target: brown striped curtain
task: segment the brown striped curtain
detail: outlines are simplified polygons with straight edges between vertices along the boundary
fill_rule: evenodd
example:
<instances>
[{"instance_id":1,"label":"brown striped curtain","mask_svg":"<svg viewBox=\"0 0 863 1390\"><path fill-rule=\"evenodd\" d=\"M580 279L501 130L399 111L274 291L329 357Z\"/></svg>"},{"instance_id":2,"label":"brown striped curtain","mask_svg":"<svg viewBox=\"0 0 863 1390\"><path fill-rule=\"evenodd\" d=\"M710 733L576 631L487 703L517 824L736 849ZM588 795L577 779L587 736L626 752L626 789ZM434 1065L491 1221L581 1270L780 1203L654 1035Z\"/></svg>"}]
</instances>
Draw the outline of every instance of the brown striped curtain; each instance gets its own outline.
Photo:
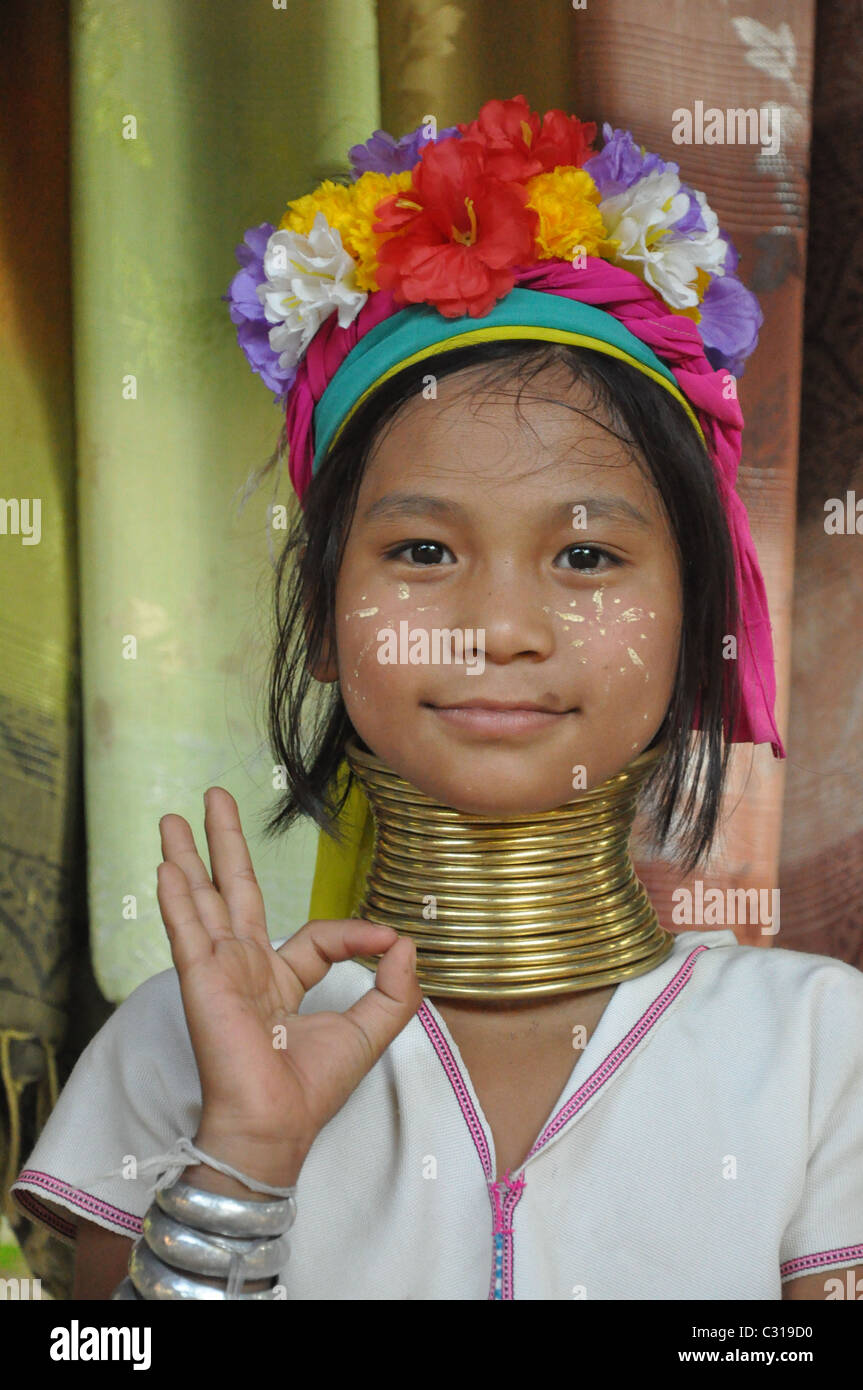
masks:
<instances>
[{"instance_id":1,"label":"brown striped curtain","mask_svg":"<svg viewBox=\"0 0 863 1390\"><path fill-rule=\"evenodd\" d=\"M225 0L167 5L159 38L179 79L171 153L177 177L220 160L225 188L201 195L198 232L231 249L243 230L339 167L340 153L378 125L399 136L431 112L441 127L471 118L485 99L523 93L536 110L558 107L633 130L643 145L679 162L686 181L703 191L742 254L740 274L761 300L766 322L739 388L746 424L740 483L769 592L777 658L778 716L789 758L775 763L767 745L736 749L724 840L701 879L718 887L781 887L779 938L737 932L741 939L827 954L863 967L863 814L857 794L863 767L863 685L857 636L863 591L862 536L826 533L825 502L863 491L861 475L861 252L858 228L863 207L863 6L859 0L626 0L378 0L285 0L270 7ZM91 600L78 539L91 496L75 489L81 447L82 343L100 337L73 276L71 208L82 206L82 117L90 82L123 104L111 63L87 71L87 48L107 26L146 78L148 43L134 49L135 21L153 13L146 0L80 0L70 6L22 1L0 8L0 269L4 290L0 342L6 387L0 424L3 496L42 496L58 518L39 566L0 535L0 1064L0 1171L14 1177L77 1056L122 994L100 958L103 925L84 871L89 846L84 819L85 729L97 740L124 733L83 697L80 634ZM774 158L751 145L673 145L671 112L700 100L706 106L780 108L782 148ZM203 378L185 390L211 413L209 445L242 409L254 418L259 463L275 418L246 383L215 394ZM6 1209L31 1269L56 1298L69 1295L72 1253ZM665 922L678 879L667 863L643 858L637 865ZM232 348L213 350L226 384L243 377ZM156 296L135 311L152 330L160 325ZM95 128L112 110L107 96L90 107ZM88 470L106 442L86 438ZM315 65L299 71L297 58L313 44ZM287 158L270 158L274 140L286 141ZM242 163L243 199L229 180ZM236 267L226 260L219 294ZM229 513L228 485L216 503ZM70 114L70 71L78 86ZM258 54L269 63L263 88Z\"/></svg>"}]
</instances>

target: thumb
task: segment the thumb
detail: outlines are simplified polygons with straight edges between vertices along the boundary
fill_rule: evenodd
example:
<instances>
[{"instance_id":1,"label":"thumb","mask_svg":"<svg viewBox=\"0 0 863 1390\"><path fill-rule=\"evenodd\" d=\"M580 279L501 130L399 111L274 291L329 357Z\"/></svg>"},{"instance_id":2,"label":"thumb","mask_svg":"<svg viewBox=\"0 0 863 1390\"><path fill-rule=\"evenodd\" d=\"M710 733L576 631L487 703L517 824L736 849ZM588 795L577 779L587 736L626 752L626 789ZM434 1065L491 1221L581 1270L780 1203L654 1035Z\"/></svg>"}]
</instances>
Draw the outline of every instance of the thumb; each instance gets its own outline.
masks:
<instances>
[{"instance_id":1,"label":"thumb","mask_svg":"<svg viewBox=\"0 0 863 1390\"><path fill-rule=\"evenodd\" d=\"M375 985L349 1008L344 1014L360 1027L368 1040L373 1054L372 1066L415 1014L424 999L416 975L416 945L410 938L400 937L382 956L376 974Z\"/></svg>"}]
</instances>

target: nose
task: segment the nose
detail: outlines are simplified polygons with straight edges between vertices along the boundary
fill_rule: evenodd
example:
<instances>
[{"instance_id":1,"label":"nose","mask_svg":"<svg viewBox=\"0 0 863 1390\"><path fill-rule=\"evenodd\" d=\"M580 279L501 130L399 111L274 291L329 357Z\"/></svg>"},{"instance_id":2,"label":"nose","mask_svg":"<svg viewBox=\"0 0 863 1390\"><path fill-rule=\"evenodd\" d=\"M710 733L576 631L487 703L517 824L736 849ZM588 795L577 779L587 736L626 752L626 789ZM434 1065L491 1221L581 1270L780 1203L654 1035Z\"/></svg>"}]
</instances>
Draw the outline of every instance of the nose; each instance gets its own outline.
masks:
<instances>
[{"instance_id":1,"label":"nose","mask_svg":"<svg viewBox=\"0 0 863 1390\"><path fill-rule=\"evenodd\" d=\"M549 611L548 597L538 578L532 578L510 557L477 567L461 586L458 608L460 626L475 628L477 649L484 649L486 661L504 665L518 657L544 661L554 649L553 617Z\"/></svg>"}]
</instances>

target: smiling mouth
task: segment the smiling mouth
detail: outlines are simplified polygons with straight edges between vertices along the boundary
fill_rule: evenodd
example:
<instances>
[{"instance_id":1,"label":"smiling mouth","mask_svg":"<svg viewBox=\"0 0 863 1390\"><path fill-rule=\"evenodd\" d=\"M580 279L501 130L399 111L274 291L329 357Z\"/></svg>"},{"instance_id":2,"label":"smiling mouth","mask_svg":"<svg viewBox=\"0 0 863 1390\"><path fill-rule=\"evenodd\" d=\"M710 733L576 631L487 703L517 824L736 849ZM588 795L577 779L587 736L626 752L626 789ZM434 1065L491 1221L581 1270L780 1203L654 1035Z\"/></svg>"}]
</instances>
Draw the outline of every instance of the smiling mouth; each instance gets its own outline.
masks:
<instances>
[{"instance_id":1,"label":"smiling mouth","mask_svg":"<svg viewBox=\"0 0 863 1390\"><path fill-rule=\"evenodd\" d=\"M437 705L429 703L425 706L447 723L470 732L492 736L537 731L549 726L566 715L575 712L570 710L556 711L545 706L530 702L516 704L488 701L472 701L454 705Z\"/></svg>"},{"instance_id":2,"label":"smiling mouth","mask_svg":"<svg viewBox=\"0 0 863 1390\"><path fill-rule=\"evenodd\" d=\"M481 699L455 703L451 705L440 705L430 704L430 708L443 709L472 709L509 712L514 711L524 711L560 714L569 711L558 711L551 709L546 705L528 701L510 702L502 702Z\"/></svg>"}]
</instances>

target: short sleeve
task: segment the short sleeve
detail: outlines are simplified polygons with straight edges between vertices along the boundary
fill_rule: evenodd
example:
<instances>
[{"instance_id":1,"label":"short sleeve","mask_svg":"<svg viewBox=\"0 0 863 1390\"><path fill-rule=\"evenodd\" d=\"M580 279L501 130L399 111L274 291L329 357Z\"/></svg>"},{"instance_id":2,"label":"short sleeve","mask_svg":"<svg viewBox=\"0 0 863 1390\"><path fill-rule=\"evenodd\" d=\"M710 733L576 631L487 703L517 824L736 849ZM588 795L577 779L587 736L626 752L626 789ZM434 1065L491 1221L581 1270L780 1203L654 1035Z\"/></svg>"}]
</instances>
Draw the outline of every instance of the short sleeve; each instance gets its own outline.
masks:
<instances>
[{"instance_id":1,"label":"short sleeve","mask_svg":"<svg viewBox=\"0 0 863 1390\"><path fill-rule=\"evenodd\" d=\"M800 1026L810 1026L810 1118L808 1154L800 1202L783 1236L780 1254L782 1282L822 1270L838 1270L863 1263L863 973L848 964L824 957L824 966L811 980L810 1008L801 1012Z\"/></svg>"},{"instance_id":2,"label":"short sleeve","mask_svg":"<svg viewBox=\"0 0 863 1390\"><path fill-rule=\"evenodd\" d=\"M169 1150L180 1136L195 1137L201 1112L200 1080L184 1014L178 973L172 968L143 982L114 1012L81 1054L27 1161L11 1187L12 1198L25 1216L44 1225L66 1243L75 1244L77 1218L84 1218L110 1230L137 1238L151 1200L152 1170L137 1175L137 1164Z\"/></svg>"}]
</instances>

